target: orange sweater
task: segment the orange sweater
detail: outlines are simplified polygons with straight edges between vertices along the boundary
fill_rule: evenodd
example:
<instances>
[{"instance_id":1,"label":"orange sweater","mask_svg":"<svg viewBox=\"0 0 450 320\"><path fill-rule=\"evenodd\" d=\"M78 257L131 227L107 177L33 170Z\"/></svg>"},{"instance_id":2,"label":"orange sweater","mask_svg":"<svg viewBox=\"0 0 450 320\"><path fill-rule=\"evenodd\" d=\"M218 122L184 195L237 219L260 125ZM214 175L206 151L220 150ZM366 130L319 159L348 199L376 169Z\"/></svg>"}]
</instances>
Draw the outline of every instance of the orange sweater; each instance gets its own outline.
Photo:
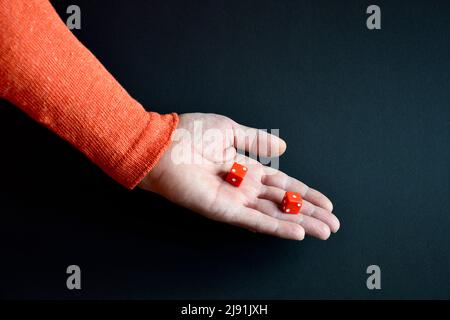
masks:
<instances>
[{"instance_id":1,"label":"orange sweater","mask_svg":"<svg viewBox=\"0 0 450 320\"><path fill-rule=\"evenodd\" d=\"M163 115L152 112L148 112L128 94L87 48L82 45L68 29L47 0L0 0L0 97L8 100L20 108L34 119L54 132L77 148L115 180L128 188L133 188L139 183L157 162L170 143L172 133L177 126L178 118L177 114Z\"/></svg>"}]
</instances>

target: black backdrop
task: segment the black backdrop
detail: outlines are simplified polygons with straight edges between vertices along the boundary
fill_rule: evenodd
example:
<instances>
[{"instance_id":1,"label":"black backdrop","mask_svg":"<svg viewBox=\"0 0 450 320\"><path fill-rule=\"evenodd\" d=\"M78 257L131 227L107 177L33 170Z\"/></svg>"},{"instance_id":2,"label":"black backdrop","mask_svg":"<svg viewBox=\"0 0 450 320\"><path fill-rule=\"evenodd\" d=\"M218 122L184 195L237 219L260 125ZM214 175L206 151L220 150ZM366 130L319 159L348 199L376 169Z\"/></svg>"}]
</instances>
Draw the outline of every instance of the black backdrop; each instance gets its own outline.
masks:
<instances>
[{"instance_id":1,"label":"black backdrop","mask_svg":"<svg viewBox=\"0 0 450 320\"><path fill-rule=\"evenodd\" d=\"M450 3L446 1L376 1L382 11L382 30L370 31L365 26L367 1L78 1L53 1L60 16L67 19L66 8L71 4L79 4L82 15L82 29L73 31L133 96L148 108L160 112L211 112L224 114L244 124L262 128L277 128L288 143L288 151L281 161L281 169L330 195L341 222L341 230L325 242L313 239L297 242L274 239L207 220L156 196L139 190L130 192L117 185L75 150L5 101L0 101L0 140L2 145L0 195L0 295L5 298L403 298L450 298L449 176L450 28ZM372 292L366 288L366 267L372 264L380 265L382 273L382 290ZM66 290L66 266L78 264L82 270L82 291Z\"/></svg>"}]
</instances>

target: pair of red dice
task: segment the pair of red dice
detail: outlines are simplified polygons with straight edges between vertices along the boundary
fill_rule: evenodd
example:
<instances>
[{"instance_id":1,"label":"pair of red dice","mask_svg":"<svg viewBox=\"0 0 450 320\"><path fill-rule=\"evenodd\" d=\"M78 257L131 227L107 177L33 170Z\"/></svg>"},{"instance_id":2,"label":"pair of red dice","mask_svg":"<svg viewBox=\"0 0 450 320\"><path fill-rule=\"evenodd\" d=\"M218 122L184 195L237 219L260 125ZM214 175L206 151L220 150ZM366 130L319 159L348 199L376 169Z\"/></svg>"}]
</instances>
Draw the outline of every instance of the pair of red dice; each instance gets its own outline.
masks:
<instances>
[{"instance_id":1,"label":"pair of red dice","mask_svg":"<svg viewBox=\"0 0 450 320\"><path fill-rule=\"evenodd\" d=\"M284 213L291 214L298 214L302 206L302 198L300 194L296 192L290 192L286 192L282 201L281 208ZM244 179L245 175L247 174L248 168L242 165L235 162L225 178L226 181L236 187L239 187Z\"/></svg>"}]
</instances>

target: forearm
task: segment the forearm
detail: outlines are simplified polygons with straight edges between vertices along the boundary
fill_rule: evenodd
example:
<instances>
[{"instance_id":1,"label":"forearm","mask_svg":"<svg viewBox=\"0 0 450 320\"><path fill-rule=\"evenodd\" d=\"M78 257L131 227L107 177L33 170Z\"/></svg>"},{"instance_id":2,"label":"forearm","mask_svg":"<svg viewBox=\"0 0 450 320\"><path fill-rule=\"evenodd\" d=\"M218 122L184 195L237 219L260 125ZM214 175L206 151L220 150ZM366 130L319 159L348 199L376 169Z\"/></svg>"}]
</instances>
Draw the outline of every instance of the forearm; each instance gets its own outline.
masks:
<instances>
[{"instance_id":1,"label":"forearm","mask_svg":"<svg viewBox=\"0 0 450 320\"><path fill-rule=\"evenodd\" d=\"M10 101L36 120L46 126L80 150L109 175L124 186L132 188L151 170L169 144L171 135L177 124L178 118L176 114L162 115L147 111L129 95L95 57L72 34L60 19L49 2L45 0L0 0L0 80L0 96Z\"/></svg>"}]
</instances>

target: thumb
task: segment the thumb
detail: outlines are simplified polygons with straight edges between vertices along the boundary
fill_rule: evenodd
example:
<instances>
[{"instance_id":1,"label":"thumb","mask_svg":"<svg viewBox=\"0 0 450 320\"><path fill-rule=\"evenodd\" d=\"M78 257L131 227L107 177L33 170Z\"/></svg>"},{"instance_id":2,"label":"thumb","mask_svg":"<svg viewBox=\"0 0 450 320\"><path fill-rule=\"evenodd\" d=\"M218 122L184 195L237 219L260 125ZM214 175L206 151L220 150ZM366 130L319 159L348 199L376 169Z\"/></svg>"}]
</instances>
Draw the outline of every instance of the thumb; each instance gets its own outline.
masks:
<instances>
[{"instance_id":1,"label":"thumb","mask_svg":"<svg viewBox=\"0 0 450 320\"><path fill-rule=\"evenodd\" d=\"M233 124L234 143L234 147L239 150L248 152L251 154L263 157L274 157L282 155L286 149L286 143L282 139L278 137L278 129L272 129L270 134L265 130L257 129L249 127L236 123Z\"/></svg>"}]
</instances>

